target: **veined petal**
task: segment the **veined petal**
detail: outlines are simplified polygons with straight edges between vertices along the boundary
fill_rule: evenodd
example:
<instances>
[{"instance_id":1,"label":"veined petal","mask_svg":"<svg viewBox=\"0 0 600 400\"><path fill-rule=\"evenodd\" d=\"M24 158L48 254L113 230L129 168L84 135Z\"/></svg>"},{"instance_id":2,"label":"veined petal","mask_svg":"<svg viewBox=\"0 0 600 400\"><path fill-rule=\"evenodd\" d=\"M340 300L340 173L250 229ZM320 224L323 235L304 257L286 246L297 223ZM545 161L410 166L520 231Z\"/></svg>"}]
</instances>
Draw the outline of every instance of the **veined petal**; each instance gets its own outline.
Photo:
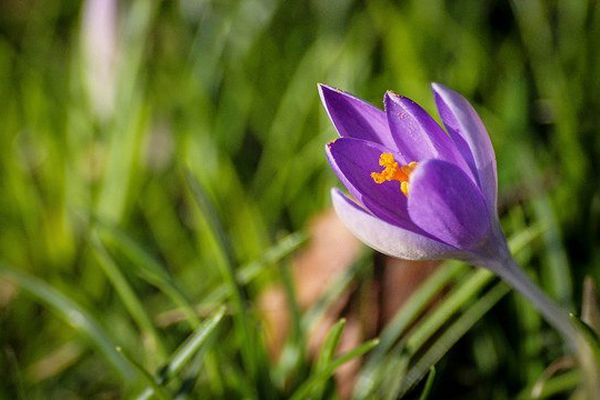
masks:
<instances>
[{"instance_id":1,"label":"veined petal","mask_svg":"<svg viewBox=\"0 0 600 400\"><path fill-rule=\"evenodd\" d=\"M457 249L438 241L414 232L388 223L367 212L337 189L332 189L331 193L334 209L339 217L351 232L367 245L382 253L395 257L411 260L429 260L455 257L460 253Z\"/></svg>"},{"instance_id":2,"label":"veined petal","mask_svg":"<svg viewBox=\"0 0 600 400\"><path fill-rule=\"evenodd\" d=\"M392 149L396 149L396 145L389 133L389 129L386 115L383 111L362 100L351 95L331 87L319 83L318 87L321 99L330 119L341 137L346 137L366 140L378 143Z\"/></svg>"},{"instance_id":3,"label":"veined petal","mask_svg":"<svg viewBox=\"0 0 600 400\"><path fill-rule=\"evenodd\" d=\"M410 221L407 212L407 199L400 189L400 183L395 181L386 182L378 184L371 177L371 173L379 171L383 168L378 164L381 153L393 153L397 162L403 164L407 163L401 155L377 143L351 138L340 138L326 146L326 151L330 164L338 177L350 192L359 202L375 215L392 224L409 228L419 229Z\"/></svg>"},{"instance_id":4,"label":"veined petal","mask_svg":"<svg viewBox=\"0 0 600 400\"><path fill-rule=\"evenodd\" d=\"M384 96L385 109L391 134L399 149L401 149L408 159L415 161L434 158L446 160L458 165L470 174L470 170L457 150L451 139L425 110L415 102L408 98L389 91Z\"/></svg>"},{"instance_id":5,"label":"veined petal","mask_svg":"<svg viewBox=\"0 0 600 400\"><path fill-rule=\"evenodd\" d=\"M438 111L447 131L473 172L483 193L490 212L496 213L497 205L497 178L495 154L489 136L483 123L474 109L466 99L458 93L440 84L434 83L432 86Z\"/></svg>"},{"instance_id":6,"label":"veined petal","mask_svg":"<svg viewBox=\"0 0 600 400\"><path fill-rule=\"evenodd\" d=\"M455 247L466 250L474 250L489 236L492 219L482 194L479 189L463 171L455 165L445 161L433 159L421 162L411 176L410 185L410 193L408 199L408 212L412 221L418 226L435 238Z\"/></svg>"}]
</instances>

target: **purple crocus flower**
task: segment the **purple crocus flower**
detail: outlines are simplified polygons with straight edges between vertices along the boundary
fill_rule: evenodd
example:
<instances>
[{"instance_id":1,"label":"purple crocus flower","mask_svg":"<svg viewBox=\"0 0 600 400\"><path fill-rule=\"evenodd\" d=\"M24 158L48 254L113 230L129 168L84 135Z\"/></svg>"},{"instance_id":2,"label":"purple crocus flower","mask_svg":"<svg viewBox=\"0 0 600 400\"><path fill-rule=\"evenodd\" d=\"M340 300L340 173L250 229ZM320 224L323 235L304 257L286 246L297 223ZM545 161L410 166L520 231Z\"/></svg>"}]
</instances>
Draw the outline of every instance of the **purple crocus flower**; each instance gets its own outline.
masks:
<instances>
[{"instance_id":1,"label":"purple crocus flower","mask_svg":"<svg viewBox=\"0 0 600 400\"><path fill-rule=\"evenodd\" d=\"M439 84L432 84L436 105L445 130L420 106L407 98L388 91L384 97L385 112L351 95L325 85L319 85L320 96L327 112L340 137L326 146L327 156L333 169L352 197L346 195L337 189L332 190L333 205L339 217L358 238L371 247L390 256L414 260L454 258L464 260L487 268L495 272L532 301L551 323L568 338L574 339L575 335L567 314L544 295L513 261L500 226L497 213L497 179L495 154L488 134L480 118L466 99L456 92Z\"/></svg>"}]
</instances>

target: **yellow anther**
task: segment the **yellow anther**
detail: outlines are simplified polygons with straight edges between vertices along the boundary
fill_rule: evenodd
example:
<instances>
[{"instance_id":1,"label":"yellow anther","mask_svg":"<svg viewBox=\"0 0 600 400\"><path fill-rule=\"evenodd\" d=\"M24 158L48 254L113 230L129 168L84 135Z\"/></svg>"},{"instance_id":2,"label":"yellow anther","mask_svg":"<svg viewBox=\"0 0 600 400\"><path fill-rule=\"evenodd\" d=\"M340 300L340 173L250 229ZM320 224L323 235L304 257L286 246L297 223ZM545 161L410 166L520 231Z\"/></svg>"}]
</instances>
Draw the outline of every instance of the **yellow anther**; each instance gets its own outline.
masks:
<instances>
[{"instance_id":1,"label":"yellow anther","mask_svg":"<svg viewBox=\"0 0 600 400\"><path fill-rule=\"evenodd\" d=\"M409 183L406 181L402 181L400 185L400 188L402 192L405 196L408 196L409 188Z\"/></svg>"},{"instance_id":2,"label":"yellow anther","mask_svg":"<svg viewBox=\"0 0 600 400\"><path fill-rule=\"evenodd\" d=\"M400 182L400 189L407 197L409 190L409 178L411 174L417 166L417 163L413 161L406 165L400 166L395 160L393 154L389 153L381 153L379 160L379 165L385 168L380 172L372 172L370 176L376 183L380 184L389 181L396 181Z\"/></svg>"},{"instance_id":3,"label":"yellow anther","mask_svg":"<svg viewBox=\"0 0 600 400\"><path fill-rule=\"evenodd\" d=\"M380 156L379 161L379 165L384 167L394 165L392 164L396 164L396 163L392 154L390 153L382 153Z\"/></svg>"}]
</instances>

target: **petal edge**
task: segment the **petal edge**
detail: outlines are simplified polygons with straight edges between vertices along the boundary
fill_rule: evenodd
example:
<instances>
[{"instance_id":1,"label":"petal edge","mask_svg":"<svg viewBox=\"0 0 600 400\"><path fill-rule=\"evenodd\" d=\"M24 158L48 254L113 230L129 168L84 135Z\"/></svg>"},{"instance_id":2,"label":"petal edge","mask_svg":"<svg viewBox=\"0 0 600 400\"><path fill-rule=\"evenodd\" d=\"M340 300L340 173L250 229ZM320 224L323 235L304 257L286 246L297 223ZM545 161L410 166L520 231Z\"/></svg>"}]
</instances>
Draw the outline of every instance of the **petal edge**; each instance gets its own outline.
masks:
<instances>
[{"instance_id":1,"label":"petal edge","mask_svg":"<svg viewBox=\"0 0 600 400\"><path fill-rule=\"evenodd\" d=\"M495 153L488 133L483 123L473 107L462 95L438 83L433 83L432 87L439 114L448 132L472 170L486 199L490 212L497 213L497 177Z\"/></svg>"},{"instance_id":2,"label":"petal edge","mask_svg":"<svg viewBox=\"0 0 600 400\"><path fill-rule=\"evenodd\" d=\"M441 242L387 223L370 214L334 187L331 191L332 202L337 215L352 233L367 245L380 252L394 257L412 260L431 260L451 258L459 256L461 252L453 247Z\"/></svg>"},{"instance_id":3,"label":"petal edge","mask_svg":"<svg viewBox=\"0 0 600 400\"><path fill-rule=\"evenodd\" d=\"M408 204L408 212L412 221L423 230L439 240L466 251L476 250L481 244L487 241L491 232L492 218L488 210L483 196L476 184L456 165L436 159L426 161L418 166L411 177Z\"/></svg>"},{"instance_id":4,"label":"petal edge","mask_svg":"<svg viewBox=\"0 0 600 400\"><path fill-rule=\"evenodd\" d=\"M389 132L389 128L386 115L383 111L368 103L350 94L323 84L318 84L318 90L323 105L332 123L341 137L348 137L376 142L392 149L397 148Z\"/></svg>"}]
</instances>

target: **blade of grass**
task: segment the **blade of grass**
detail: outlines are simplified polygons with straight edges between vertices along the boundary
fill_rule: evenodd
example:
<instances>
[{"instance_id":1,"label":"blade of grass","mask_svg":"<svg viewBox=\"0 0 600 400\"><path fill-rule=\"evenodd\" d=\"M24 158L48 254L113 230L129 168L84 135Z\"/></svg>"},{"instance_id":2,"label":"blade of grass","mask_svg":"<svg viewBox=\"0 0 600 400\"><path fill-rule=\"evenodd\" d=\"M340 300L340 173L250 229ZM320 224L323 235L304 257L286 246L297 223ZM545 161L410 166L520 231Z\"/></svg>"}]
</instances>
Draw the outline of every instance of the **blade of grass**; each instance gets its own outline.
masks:
<instances>
[{"instance_id":1,"label":"blade of grass","mask_svg":"<svg viewBox=\"0 0 600 400\"><path fill-rule=\"evenodd\" d=\"M409 366L410 358L405 356L404 355L404 350L401 346L397 346L390 351L390 356L381 362L382 369L386 372L384 374L380 373L377 374L378 379L378 386L380 393L374 392L384 400L394 400L398 398L397 392L398 393L402 385L403 379Z\"/></svg>"},{"instance_id":2,"label":"blade of grass","mask_svg":"<svg viewBox=\"0 0 600 400\"><path fill-rule=\"evenodd\" d=\"M328 365L331 364L334 358L335 352L338 346L346 324L346 319L340 319L329 331L321 347L317 361L315 365L315 373L319 373L325 371ZM324 398L324 392L327 382L325 382L321 385L315 385L314 393L316 398Z\"/></svg>"},{"instance_id":3,"label":"blade of grass","mask_svg":"<svg viewBox=\"0 0 600 400\"><path fill-rule=\"evenodd\" d=\"M294 232L284 237L274 245L263 253L261 259L242 266L236 273L236 277L240 283L245 284L249 283L252 280L264 269L265 265L273 264L278 262L292 253L305 243L308 239L308 235L304 232Z\"/></svg>"},{"instance_id":4,"label":"blade of grass","mask_svg":"<svg viewBox=\"0 0 600 400\"><path fill-rule=\"evenodd\" d=\"M99 234L103 242L108 243L120 250L131 262L135 273L150 284L156 287L168 296L180 309L185 316L189 324L194 328L200 323L191 303L183 291L179 288L177 284L160 263L127 235L116 228L100 221L96 224L99 230Z\"/></svg>"},{"instance_id":5,"label":"blade of grass","mask_svg":"<svg viewBox=\"0 0 600 400\"><path fill-rule=\"evenodd\" d=\"M291 319L291 330L287 344L286 351L292 347L295 350L287 353L294 356L292 357L287 357L291 368L298 369L306 358L306 342L305 331L303 330L301 318L301 310L297 300L297 297L292 275L290 271L289 265L284 265L279 269L282 282Z\"/></svg>"},{"instance_id":6,"label":"blade of grass","mask_svg":"<svg viewBox=\"0 0 600 400\"><path fill-rule=\"evenodd\" d=\"M291 254L307 241L308 236L303 232L295 232L286 236L267 250L266 250L260 260L253 261L239 268L236 272L236 278L240 284L246 285L254 280L269 267L278 263ZM227 301L231 294L230 288L226 283L222 283L215 288L203 298L202 302L195 307L197 313L203 313ZM182 309L173 309L160 314L157 317L161 325L167 325L173 321L178 321L177 315L182 313Z\"/></svg>"},{"instance_id":7,"label":"blade of grass","mask_svg":"<svg viewBox=\"0 0 600 400\"><path fill-rule=\"evenodd\" d=\"M232 314L234 322L234 332L238 341L242 362L246 373L254 383L259 397L271 397L276 395L269 371L270 370L265 347L260 334L257 330L249 308L249 297L244 286L236 278L236 259L232 245L221 222L217 211L210 199L205 189L188 168L185 172L186 187L189 191L203 224L208 228L210 240L214 242L221 256L216 261L224 282L231 292Z\"/></svg>"},{"instance_id":8,"label":"blade of grass","mask_svg":"<svg viewBox=\"0 0 600 400\"><path fill-rule=\"evenodd\" d=\"M321 371L314 374L298 388L290 398L292 400L299 400L309 398L311 398L311 393L318 387L324 385L327 381L339 367L353 359L357 358L368 352L377 346L379 342L378 339L373 339L362 344L344 354L331 362Z\"/></svg>"},{"instance_id":9,"label":"blade of grass","mask_svg":"<svg viewBox=\"0 0 600 400\"><path fill-rule=\"evenodd\" d=\"M117 347L116 350L124 356L136 369L146 385L148 385L152 390L152 394L162 400L167 400L172 398L147 370L120 347Z\"/></svg>"},{"instance_id":10,"label":"blade of grass","mask_svg":"<svg viewBox=\"0 0 600 400\"><path fill-rule=\"evenodd\" d=\"M431 366L429 370L429 374L423 390L419 398L419 400L426 400L429 398L431 390L432 389L436 374L436 371L435 366Z\"/></svg>"},{"instance_id":11,"label":"blade of grass","mask_svg":"<svg viewBox=\"0 0 600 400\"><path fill-rule=\"evenodd\" d=\"M196 354L203 348L211 334L214 332L221 322L225 313L225 308L223 307L210 318L200 324L197 328L179 348L174 352L166 366L162 368L157 378L156 383L160 385L164 385L178 376L178 375L193 357ZM139 399L149 399L154 393L154 384L137 397Z\"/></svg>"},{"instance_id":12,"label":"blade of grass","mask_svg":"<svg viewBox=\"0 0 600 400\"><path fill-rule=\"evenodd\" d=\"M0 274L16 283L31 296L54 312L62 319L78 331L90 339L91 343L103 354L109 363L121 376L125 381L130 382L135 378L135 372L125 358L117 351L114 343L95 318L74 301L39 279L0 263Z\"/></svg>"},{"instance_id":13,"label":"blade of grass","mask_svg":"<svg viewBox=\"0 0 600 400\"><path fill-rule=\"evenodd\" d=\"M225 314L225 308L223 307L215 313L215 315L200 325L194 332L176 351L172 356L171 360L161 374L163 380L169 380L178 374L193 356L206 342L212 332L217 328Z\"/></svg>"},{"instance_id":14,"label":"blade of grass","mask_svg":"<svg viewBox=\"0 0 600 400\"><path fill-rule=\"evenodd\" d=\"M458 287L454 288L442 303L420 324L414 329L406 343L406 349L409 354L414 354L432 337L434 333L466 304L473 298L477 296L482 289L495 278L494 274L487 270L479 269L470 274Z\"/></svg>"},{"instance_id":15,"label":"blade of grass","mask_svg":"<svg viewBox=\"0 0 600 400\"><path fill-rule=\"evenodd\" d=\"M403 384L399 395L402 395L420 381L428 369L440 360L456 342L500 300L504 296L511 290L508 286L501 282L498 283L463 313L455 322L453 322L427 350L409 370L403 380Z\"/></svg>"},{"instance_id":16,"label":"blade of grass","mask_svg":"<svg viewBox=\"0 0 600 400\"><path fill-rule=\"evenodd\" d=\"M581 369L584 386L588 397L593 397L600 392L600 339L592 327L573 314L570 314L571 320L579 334L577 346L577 356Z\"/></svg>"},{"instance_id":17,"label":"blade of grass","mask_svg":"<svg viewBox=\"0 0 600 400\"><path fill-rule=\"evenodd\" d=\"M538 392L533 393L536 384L523 390L517 398L520 400L538 400L552 398L559 394L573 391L581 382L581 371L575 369L553 377L545 381L542 386L539 386Z\"/></svg>"},{"instance_id":18,"label":"blade of grass","mask_svg":"<svg viewBox=\"0 0 600 400\"><path fill-rule=\"evenodd\" d=\"M264 252L260 260L254 261L243 266L238 269L235 274L237 280L240 284L245 285L251 282L264 270L266 266L275 264L291 254L307 241L308 237L306 233L302 232L296 232L286 236L273 246ZM203 300L201 306L208 307L214 304L218 304L228 299L231 294L230 286L225 283L214 289Z\"/></svg>"},{"instance_id":19,"label":"blade of grass","mask_svg":"<svg viewBox=\"0 0 600 400\"><path fill-rule=\"evenodd\" d=\"M354 264L340 275L326 290L310 309L305 312L300 322L302 332L309 332L329 308L349 286L355 278L369 266L371 265L372 255L372 251L365 251ZM294 372L293 363L289 360L295 357L294 352L295 350L293 344L287 342L284 348L278 364L273 375L277 377L277 381L283 384L290 378L290 373Z\"/></svg>"},{"instance_id":20,"label":"blade of grass","mask_svg":"<svg viewBox=\"0 0 600 400\"><path fill-rule=\"evenodd\" d=\"M466 266L457 262L454 262L443 265L416 290L411 297L410 301L405 304L394 317L392 321L385 327L380 337L380 344L372 353L369 357L365 365L362 369L355 388L355 394L358 398L362 398L368 393L372 391L376 381L374 375L380 363L386 356L388 352L406 330L416 319L439 292L459 275L467 270Z\"/></svg>"},{"instance_id":21,"label":"blade of grass","mask_svg":"<svg viewBox=\"0 0 600 400\"><path fill-rule=\"evenodd\" d=\"M323 371L332 361L334 357L335 351L338 347L341 336L344 330L346 324L346 320L342 318L331 328L326 337L321 348L318 359L314 368L318 371Z\"/></svg>"},{"instance_id":22,"label":"blade of grass","mask_svg":"<svg viewBox=\"0 0 600 400\"><path fill-rule=\"evenodd\" d=\"M131 316L138 326L143 336L150 339L149 346L146 350L153 356L156 352L159 359L163 359L165 354L163 344L149 317L140 300L119 268L103 246L96 231L91 233L90 240L98 263L111 282L121 300Z\"/></svg>"}]
</instances>

